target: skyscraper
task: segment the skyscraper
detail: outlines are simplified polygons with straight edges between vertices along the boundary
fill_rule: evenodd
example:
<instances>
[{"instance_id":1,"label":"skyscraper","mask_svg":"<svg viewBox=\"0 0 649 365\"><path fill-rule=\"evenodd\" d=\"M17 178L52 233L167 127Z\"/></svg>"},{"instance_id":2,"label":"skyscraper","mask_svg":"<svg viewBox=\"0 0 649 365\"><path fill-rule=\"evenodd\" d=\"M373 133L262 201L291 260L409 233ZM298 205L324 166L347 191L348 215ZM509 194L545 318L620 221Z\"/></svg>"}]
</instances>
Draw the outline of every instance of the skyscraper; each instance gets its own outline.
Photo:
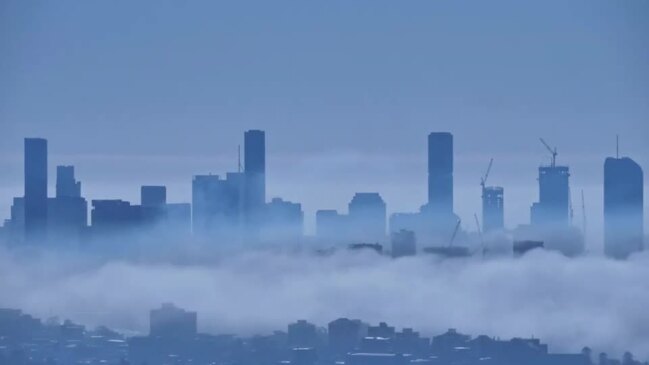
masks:
<instances>
[{"instance_id":1,"label":"skyscraper","mask_svg":"<svg viewBox=\"0 0 649 365\"><path fill-rule=\"evenodd\" d=\"M44 240L47 226L47 140L40 138L26 138L24 141L24 193L25 235L26 241Z\"/></svg>"},{"instance_id":2,"label":"skyscraper","mask_svg":"<svg viewBox=\"0 0 649 365\"><path fill-rule=\"evenodd\" d=\"M383 242L386 237L386 205L384 201L378 193L356 193L348 205L349 213L348 223L350 236L354 240L366 243L372 243Z\"/></svg>"},{"instance_id":3,"label":"skyscraper","mask_svg":"<svg viewBox=\"0 0 649 365\"><path fill-rule=\"evenodd\" d=\"M453 215L453 137L451 133L445 132L433 132L428 135L428 208L434 215Z\"/></svg>"},{"instance_id":4,"label":"skyscraper","mask_svg":"<svg viewBox=\"0 0 649 365\"><path fill-rule=\"evenodd\" d=\"M56 194L56 197L74 197L76 198L81 196L81 183L75 180L74 166L57 166Z\"/></svg>"},{"instance_id":5,"label":"skyscraper","mask_svg":"<svg viewBox=\"0 0 649 365\"><path fill-rule=\"evenodd\" d=\"M483 230L486 232L501 230L504 228L504 189L500 187L487 186L489 187L483 187L482 194L482 204L483 226Z\"/></svg>"},{"instance_id":6,"label":"skyscraper","mask_svg":"<svg viewBox=\"0 0 649 365\"><path fill-rule=\"evenodd\" d=\"M570 175L568 166L558 166L553 165L539 167L539 201L533 204L531 211L531 221L532 225L537 226L567 227L570 223L570 216L569 211L570 207L569 178Z\"/></svg>"},{"instance_id":7,"label":"skyscraper","mask_svg":"<svg viewBox=\"0 0 649 365\"><path fill-rule=\"evenodd\" d=\"M265 193L265 132L260 130L249 130L244 133L244 165L245 181L244 218L249 230L257 231L260 225L266 200Z\"/></svg>"},{"instance_id":8,"label":"skyscraper","mask_svg":"<svg viewBox=\"0 0 649 365\"><path fill-rule=\"evenodd\" d=\"M75 179L74 166L57 166L56 185L56 197L48 199L48 240L63 243L74 243L80 240L82 232L87 226L87 201L81 195L81 183Z\"/></svg>"},{"instance_id":9,"label":"skyscraper","mask_svg":"<svg viewBox=\"0 0 649 365\"><path fill-rule=\"evenodd\" d=\"M620 259L626 258L632 253L643 250L643 170L635 161L627 157L617 158L610 157L605 159L604 170L604 214L605 254L610 257Z\"/></svg>"}]
</instances>

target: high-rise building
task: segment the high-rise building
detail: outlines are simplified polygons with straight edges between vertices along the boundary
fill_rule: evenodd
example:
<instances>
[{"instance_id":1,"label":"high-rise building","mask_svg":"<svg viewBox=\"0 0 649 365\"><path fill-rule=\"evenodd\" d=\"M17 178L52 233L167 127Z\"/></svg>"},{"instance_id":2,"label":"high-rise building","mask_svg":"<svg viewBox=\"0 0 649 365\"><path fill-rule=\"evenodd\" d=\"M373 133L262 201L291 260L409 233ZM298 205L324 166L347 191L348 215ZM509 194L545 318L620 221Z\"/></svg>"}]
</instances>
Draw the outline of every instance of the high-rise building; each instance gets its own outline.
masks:
<instances>
[{"instance_id":1,"label":"high-rise building","mask_svg":"<svg viewBox=\"0 0 649 365\"><path fill-rule=\"evenodd\" d=\"M24 214L25 236L26 240L32 242L45 239L47 224L47 206L48 202L47 197L47 140L40 138L26 138L24 141Z\"/></svg>"},{"instance_id":2,"label":"high-rise building","mask_svg":"<svg viewBox=\"0 0 649 365\"><path fill-rule=\"evenodd\" d=\"M320 242L329 245L333 245L343 243L347 236L347 226L348 216L340 214L335 210L326 210L320 210L316 211L316 236Z\"/></svg>"},{"instance_id":3,"label":"high-rise building","mask_svg":"<svg viewBox=\"0 0 649 365\"><path fill-rule=\"evenodd\" d=\"M350 238L360 243L376 243L385 241L386 237L386 204L378 193L356 193L348 205L349 213L348 221Z\"/></svg>"},{"instance_id":4,"label":"high-rise building","mask_svg":"<svg viewBox=\"0 0 649 365\"><path fill-rule=\"evenodd\" d=\"M81 182L76 181L75 177L74 166L57 166L56 193L56 197L72 197L76 198L81 197Z\"/></svg>"},{"instance_id":5,"label":"high-rise building","mask_svg":"<svg viewBox=\"0 0 649 365\"><path fill-rule=\"evenodd\" d=\"M159 208L164 206L166 203L166 186L141 186L141 205L144 207L155 207Z\"/></svg>"},{"instance_id":6,"label":"high-rise building","mask_svg":"<svg viewBox=\"0 0 649 365\"><path fill-rule=\"evenodd\" d=\"M48 240L66 243L78 243L83 231L87 226L87 201L81 195L81 183L75 180L74 166L57 166L56 187L56 197L48 199Z\"/></svg>"},{"instance_id":7,"label":"high-rise building","mask_svg":"<svg viewBox=\"0 0 649 365\"><path fill-rule=\"evenodd\" d=\"M643 171L640 165L628 157L618 158L609 157L605 160L604 169L604 216L605 252L607 256L619 259L627 258L630 254L643 250Z\"/></svg>"},{"instance_id":8,"label":"high-rise building","mask_svg":"<svg viewBox=\"0 0 649 365\"><path fill-rule=\"evenodd\" d=\"M218 175L201 175L195 176L192 185L192 225L193 233L202 236L212 236L218 238L237 238L241 232L242 212L244 197L244 182L245 178L243 173L227 173L225 179L221 179Z\"/></svg>"},{"instance_id":9,"label":"high-rise building","mask_svg":"<svg viewBox=\"0 0 649 365\"><path fill-rule=\"evenodd\" d=\"M504 228L504 189L501 187L495 187L489 186L487 187L483 187L482 192L482 204L483 230L486 232L501 230Z\"/></svg>"},{"instance_id":10,"label":"high-rise building","mask_svg":"<svg viewBox=\"0 0 649 365\"><path fill-rule=\"evenodd\" d=\"M303 235L303 224L304 216L301 204L283 200L280 198L273 198L266 206L266 215L264 221L263 240L275 241L281 243L299 243Z\"/></svg>"},{"instance_id":11,"label":"high-rise building","mask_svg":"<svg viewBox=\"0 0 649 365\"><path fill-rule=\"evenodd\" d=\"M289 324L287 333L288 337L288 344L293 347L316 347L317 343L317 330L315 324L310 323L305 320L298 320L297 322Z\"/></svg>"},{"instance_id":12,"label":"high-rise building","mask_svg":"<svg viewBox=\"0 0 649 365\"><path fill-rule=\"evenodd\" d=\"M560 228L569 226L570 222L570 216L569 211L570 207L569 170L567 166L553 166L539 166L539 201L533 204L531 211L531 224L538 227L549 227Z\"/></svg>"},{"instance_id":13,"label":"high-rise building","mask_svg":"<svg viewBox=\"0 0 649 365\"><path fill-rule=\"evenodd\" d=\"M266 201L265 182L265 132L260 130L249 130L244 133L244 161L245 183L244 218L249 232L255 232L260 227L263 216L264 205Z\"/></svg>"},{"instance_id":14,"label":"high-rise building","mask_svg":"<svg viewBox=\"0 0 649 365\"><path fill-rule=\"evenodd\" d=\"M436 215L448 216L453 214L453 137L451 133L445 132L433 132L428 135L428 208L430 212Z\"/></svg>"}]
</instances>

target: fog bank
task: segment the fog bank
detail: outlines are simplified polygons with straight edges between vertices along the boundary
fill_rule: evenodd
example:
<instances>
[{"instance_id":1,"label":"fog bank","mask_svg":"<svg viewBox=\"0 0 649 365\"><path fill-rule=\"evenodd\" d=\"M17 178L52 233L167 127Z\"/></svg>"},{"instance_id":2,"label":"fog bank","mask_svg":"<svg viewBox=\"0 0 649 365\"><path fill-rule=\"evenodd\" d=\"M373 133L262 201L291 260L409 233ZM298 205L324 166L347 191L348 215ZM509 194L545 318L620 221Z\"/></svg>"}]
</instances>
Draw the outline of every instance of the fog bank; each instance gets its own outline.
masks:
<instances>
[{"instance_id":1,"label":"fog bank","mask_svg":"<svg viewBox=\"0 0 649 365\"><path fill-rule=\"evenodd\" d=\"M533 252L521 259L457 260L441 262L428 255L394 260L367 252L339 252L330 256L270 251L224 252L196 255L190 250L181 259L148 261L102 260L75 254L36 252L16 252L0 249L0 307L14 307L42 318L56 315L92 326L101 324L124 331L145 334L148 330L148 310L170 300L182 308L198 311L200 331L214 333L256 334L281 329L296 319L306 319L322 326L341 316L359 318L372 323L385 321L392 325L413 327L426 335L436 335L451 327L472 335L485 334L502 337L538 337L549 344L552 352L578 351L585 345L617 356L627 349L643 359L649 358L649 314L649 254L641 254L626 262L611 261L598 256L569 259L550 252Z\"/></svg>"}]
</instances>

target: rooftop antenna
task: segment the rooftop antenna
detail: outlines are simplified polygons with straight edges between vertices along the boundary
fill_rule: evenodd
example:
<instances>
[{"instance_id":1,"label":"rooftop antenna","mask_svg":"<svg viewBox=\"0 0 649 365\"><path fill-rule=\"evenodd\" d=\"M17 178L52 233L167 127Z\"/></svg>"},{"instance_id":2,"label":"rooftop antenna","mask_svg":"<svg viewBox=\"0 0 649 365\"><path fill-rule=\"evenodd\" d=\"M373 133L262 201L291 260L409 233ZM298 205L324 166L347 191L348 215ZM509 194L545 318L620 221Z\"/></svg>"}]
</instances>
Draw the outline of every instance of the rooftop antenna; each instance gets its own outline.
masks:
<instances>
[{"instance_id":1,"label":"rooftop antenna","mask_svg":"<svg viewBox=\"0 0 649 365\"><path fill-rule=\"evenodd\" d=\"M557 152L557 148L556 147L552 148L549 145L543 138L540 138L540 140L552 155L551 166L551 167L555 167L556 161Z\"/></svg>"}]
</instances>

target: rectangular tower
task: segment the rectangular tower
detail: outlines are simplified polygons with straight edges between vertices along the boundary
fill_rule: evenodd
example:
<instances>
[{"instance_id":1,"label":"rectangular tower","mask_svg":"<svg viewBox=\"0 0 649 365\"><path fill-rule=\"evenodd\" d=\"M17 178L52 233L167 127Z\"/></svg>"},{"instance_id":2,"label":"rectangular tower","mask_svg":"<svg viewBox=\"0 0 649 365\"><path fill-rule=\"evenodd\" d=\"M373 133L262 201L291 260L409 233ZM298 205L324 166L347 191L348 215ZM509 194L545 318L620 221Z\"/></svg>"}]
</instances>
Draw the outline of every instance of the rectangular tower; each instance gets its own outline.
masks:
<instances>
[{"instance_id":1,"label":"rectangular tower","mask_svg":"<svg viewBox=\"0 0 649 365\"><path fill-rule=\"evenodd\" d=\"M568 227L570 223L570 200L569 177L570 175L568 166L541 166L539 169L539 202L532 205L531 218L531 224L538 226Z\"/></svg>"},{"instance_id":2,"label":"rectangular tower","mask_svg":"<svg viewBox=\"0 0 649 365\"><path fill-rule=\"evenodd\" d=\"M260 227L264 206L266 201L265 192L265 132L260 130L249 130L244 133L244 165L245 183L244 216L247 227L254 229Z\"/></svg>"},{"instance_id":3,"label":"rectangular tower","mask_svg":"<svg viewBox=\"0 0 649 365\"><path fill-rule=\"evenodd\" d=\"M604 216L605 254L610 257L620 259L627 258L631 253L643 251L643 239L644 235L643 222L643 172L641 166L629 158L606 158L604 166Z\"/></svg>"},{"instance_id":4,"label":"rectangular tower","mask_svg":"<svg viewBox=\"0 0 649 365\"><path fill-rule=\"evenodd\" d=\"M451 133L445 132L433 132L428 135L428 207L432 213L442 215L449 215L453 214L453 137Z\"/></svg>"},{"instance_id":5,"label":"rectangular tower","mask_svg":"<svg viewBox=\"0 0 649 365\"><path fill-rule=\"evenodd\" d=\"M24 197L25 231L25 237L27 241L33 241L44 239L47 227L47 140L40 138L26 138L24 141Z\"/></svg>"},{"instance_id":6,"label":"rectangular tower","mask_svg":"<svg viewBox=\"0 0 649 365\"><path fill-rule=\"evenodd\" d=\"M504 189L501 187L488 186L483 188L482 194L483 224L483 230L486 232L501 230L504 228Z\"/></svg>"}]
</instances>

